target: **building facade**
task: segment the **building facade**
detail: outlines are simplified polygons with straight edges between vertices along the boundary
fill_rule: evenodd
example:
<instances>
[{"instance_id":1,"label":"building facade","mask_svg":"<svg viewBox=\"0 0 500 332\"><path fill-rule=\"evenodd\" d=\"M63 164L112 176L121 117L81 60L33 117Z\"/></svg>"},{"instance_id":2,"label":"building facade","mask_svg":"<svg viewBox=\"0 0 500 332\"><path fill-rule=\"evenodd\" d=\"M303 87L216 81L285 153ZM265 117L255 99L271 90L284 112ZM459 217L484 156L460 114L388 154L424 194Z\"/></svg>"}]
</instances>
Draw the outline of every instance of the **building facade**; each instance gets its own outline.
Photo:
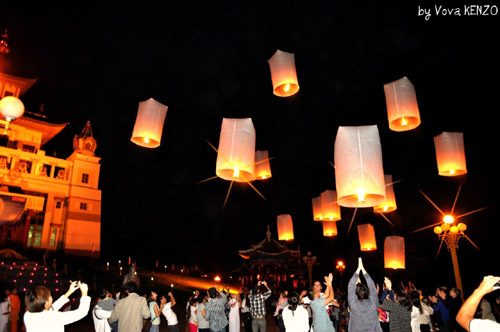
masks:
<instances>
[{"instance_id":1,"label":"building facade","mask_svg":"<svg viewBox=\"0 0 500 332\"><path fill-rule=\"evenodd\" d=\"M46 155L43 146L61 131L68 124L53 124L26 115L9 123L0 116L0 247L29 248L52 251L59 251L70 254L99 256L100 250L101 215L101 192L98 188L100 171L100 158L95 155L96 141L93 137L90 122L86 124L81 134L74 137L73 144L74 151L68 158L64 159ZM37 81L0 73L0 99L9 96L19 97Z\"/></svg>"}]
</instances>

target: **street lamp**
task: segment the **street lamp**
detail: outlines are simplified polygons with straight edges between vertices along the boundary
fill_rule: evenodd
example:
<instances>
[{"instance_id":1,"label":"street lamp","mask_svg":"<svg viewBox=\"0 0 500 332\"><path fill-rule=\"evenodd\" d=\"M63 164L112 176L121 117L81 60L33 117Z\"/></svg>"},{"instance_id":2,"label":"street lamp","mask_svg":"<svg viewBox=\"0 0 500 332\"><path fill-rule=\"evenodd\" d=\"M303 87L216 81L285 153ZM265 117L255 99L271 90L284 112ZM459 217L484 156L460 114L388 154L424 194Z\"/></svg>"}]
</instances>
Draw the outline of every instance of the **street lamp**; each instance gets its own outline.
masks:
<instances>
[{"instance_id":1,"label":"street lamp","mask_svg":"<svg viewBox=\"0 0 500 332\"><path fill-rule=\"evenodd\" d=\"M316 256L311 256L312 254L309 250L307 253L307 256L304 256L303 259L304 263L307 265L308 271L309 283L309 287L312 287L312 266L316 264L317 264L316 259L317 259Z\"/></svg>"},{"instance_id":2,"label":"street lamp","mask_svg":"<svg viewBox=\"0 0 500 332\"><path fill-rule=\"evenodd\" d=\"M5 135L9 128L10 122L16 119L21 117L24 113L24 105L20 99L16 97L12 96L6 96L0 100L0 114L6 119L5 130Z\"/></svg>"},{"instance_id":3,"label":"street lamp","mask_svg":"<svg viewBox=\"0 0 500 332\"><path fill-rule=\"evenodd\" d=\"M345 265L343 261L339 260L337 263L336 268L340 275L340 283L342 289L343 287L343 273L345 269Z\"/></svg>"},{"instance_id":4,"label":"street lamp","mask_svg":"<svg viewBox=\"0 0 500 332\"><path fill-rule=\"evenodd\" d=\"M464 232L467 228L466 224L462 223L455 224L455 218L451 215L445 215L443 218L443 223L439 226L434 227L434 232L441 239L441 243L439 249L440 251L443 242L445 242L449 251L451 255L453 266L456 284L458 289L463 290L462 285L458 261L457 254L458 244L459 240L463 237L467 238Z\"/></svg>"}]
</instances>

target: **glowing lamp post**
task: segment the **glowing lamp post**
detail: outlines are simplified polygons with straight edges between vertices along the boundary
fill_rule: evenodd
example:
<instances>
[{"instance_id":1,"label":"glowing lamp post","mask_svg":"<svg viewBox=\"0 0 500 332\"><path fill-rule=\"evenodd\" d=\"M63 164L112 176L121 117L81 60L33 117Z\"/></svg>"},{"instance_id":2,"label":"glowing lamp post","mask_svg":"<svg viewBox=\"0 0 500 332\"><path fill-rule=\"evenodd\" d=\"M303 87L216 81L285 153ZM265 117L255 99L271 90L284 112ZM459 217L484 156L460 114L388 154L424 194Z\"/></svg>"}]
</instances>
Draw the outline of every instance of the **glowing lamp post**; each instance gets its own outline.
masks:
<instances>
[{"instance_id":1,"label":"glowing lamp post","mask_svg":"<svg viewBox=\"0 0 500 332\"><path fill-rule=\"evenodd\" d=\"M304 263L307 265L308 271L309 283L309 287L312 287L312 267L317 264L317 260L316 256L311 256L312 254L309 250L307 253L307 256L304 256L303 259Z\"/></svg>"},{"instance_id":2,"label":"glowing lamp post","mask_svg":"<svg viewBox=\"0 0 500 332\"><path fill-rule=\"evenodd\" d=\"M299 89L298 81L295 66L294 54L277 50L273 56L268 61L270 68L273 88L273 92L276 96L283 97L291 96L297 93Z\"/></svg>"},{"instance_id":3,"label":"glowing lamp post","mask_svg":"<svg viewBox=\"0 0 500 332\"><path fill-rule=\"evenodd\" d=\"M256 135L254 126L251 118L235 119L224 118L222 123L218 151L216 166L216 175L225 180L240 182L246 182L251 181L254 177L255 151Z\"/></svg>"},{"instance_id":4,"label":"glowing lamp post","mask_svg":"<svg viewBox=\"0 0 500 332\"><path fill-rule=\"evenodd\" d=\"M343 287L343 273L346 267L343 261L339 260L337 263L336 268L340 275L340 283L342 289Z\"/></svg>"},{"instance_id":5,"label":"glowing lamp post","mask_svg":"<svg viewBox=\"0 0 500 332\"><path fill-rule=\"evenodd\" d=\"M7 121L5 127L5 131L8 131L10 122L16 119L21 117L24 113L25 108L21 100L16 97L12 96L8 96L0 99L0 113Z\"/></svg>"},{"instance_id":6,"label":"glowing lamp post","mask_svg":"<svg viewBox=\"0 0 500 332\"><path fill-rule=\"evenodd\" d=\"M278 236L279 240L289 241L294 239L293 226L292 218L291 215L287 214L282 214L284 215L278 215L277 220Z\"/></svg>"},{"instance_id":7,"label":"glowing lamp post","mask_svg":"<svg viewBox=\"0 0 500 332\"><path fill-rule=\"evenodd\" d=\"M467 228L466 224L462 223L455 224L455 220L453 216L449 215L445 215L443 218L444 223L434 228L434 233L440 238L441 242L445 242L449 251L451 255L455 279L457 288L462 289L462 285L457 254L459 240L463 237L466 237L465 233L464 233Z\"/></svg>"},{"instance_id":8,"label":"glowing lamp post","mask_svg":"<svg viewBox=\"0 0 500 332\"><path fill-rule=\"evenodd\" d=\"M168 106L162 104L152 98L139 103L138 112L131 139L132 142L140 146L150 148L156 148L160 145L164 122L168 108Z\"/></svg>"},{"instance_id":9,"label":"glowing lamp post","mask_svg":"<svg viewBox=\"0 0 500 332\"><path fill-rule=\"evenodd\" d=\"M338 205L346 207L372 207L380 204L384 202L386 194L384 175L382 160L382 153L379 132L376 125L371 126L351 127L339 127L336 138L334 147L335 175L338 200Z\"/></svg>"},{"instance_id":10,"label":"glowing lamp post","mask_svg":"<svg viewBox=\"0 0 500 332\"><path fill-rule=\"evenodd\" d=\"M444 132L434 138L437 163L439 175L446 176L459 176L467 173L464 145L463 133L457 132Z\"/></svg>"},{"instance_id":11,"label":"glowing lamp post","mask_svg":"<svg viewBox=\"0 0 500 332\"><path fill-rule=\"evenodd\" d=\"M361 251L372 251L377 249L377 247L374 227L370 224L361 224L363 225L358 225L358 233Z\"/></svg>"},{"instance_id":12,"label":"glowing lamp post","mask_svg":"<svg viewBox=\"0 0 500 332\"><path fill-rule=\"evenodd\" d=\"M404 238L399 236L387 236L384 243L384 254L385 268L398 269L405 269L405 249Z\"/></svg>"},{"instance_id":13,"label":"glowing lamp post","mask_svg":"<svg viewBox=\"0 0 500 332\"><path fill-rule=\"evenodd\" d=\"M384 85L389 125L390 129L398 132L411 130L419 126L421 122L416 96L415 88L408 78L404 77L403 78Z\"/></svg>"}]
</instances>

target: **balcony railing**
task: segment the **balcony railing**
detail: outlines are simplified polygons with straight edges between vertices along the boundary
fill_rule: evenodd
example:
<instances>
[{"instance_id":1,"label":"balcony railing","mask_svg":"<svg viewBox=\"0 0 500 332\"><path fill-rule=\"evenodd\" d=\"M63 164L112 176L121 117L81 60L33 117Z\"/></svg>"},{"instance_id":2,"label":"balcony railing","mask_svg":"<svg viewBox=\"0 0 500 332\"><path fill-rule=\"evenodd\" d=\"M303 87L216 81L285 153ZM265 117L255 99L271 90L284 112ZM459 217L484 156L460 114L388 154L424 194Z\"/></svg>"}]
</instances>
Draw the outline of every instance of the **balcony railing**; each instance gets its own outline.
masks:
<instances>
[{"instance_id":1,"label":"balcony railing","mask_svg":"<svg viewBox=\"0 0 500 332\"><path fill-rule=\"evenodd\" d=\"M22 178L28 178L59 183L64 184L68 184L70 181L72 166L72 162L62 159L46 156L43 151L38 151L38 153L32 153L0 146L0 177L7 175Z\"/></svg>"}]
</instances>

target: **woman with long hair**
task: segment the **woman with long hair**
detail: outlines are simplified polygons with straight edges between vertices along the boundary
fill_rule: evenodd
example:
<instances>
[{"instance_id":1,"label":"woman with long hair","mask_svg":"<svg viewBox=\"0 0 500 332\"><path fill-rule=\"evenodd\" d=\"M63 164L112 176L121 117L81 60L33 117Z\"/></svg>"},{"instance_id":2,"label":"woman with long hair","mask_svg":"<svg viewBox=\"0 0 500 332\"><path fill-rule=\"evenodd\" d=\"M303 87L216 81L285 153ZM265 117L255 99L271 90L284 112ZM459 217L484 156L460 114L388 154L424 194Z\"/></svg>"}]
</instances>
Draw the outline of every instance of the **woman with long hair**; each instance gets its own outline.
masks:
<instances>
[{"instance_id":1,"label":"woman with long hair","mask_svg":"<svg viewBox=\"0 0 500 332\"><path fill-rule=\"evenodd\" d=\"M160 320L161 322L160 318L161 312L163 308L163 304L158 305L158 295L155 291L150 291L148 295L148 297L147 301L151 316L150 315L151 323L151 327L149 332L159 332Z\"/></svg>"},{"instance_id":2,"label":"woman with long hair","mask_svg":"<svg viewBox=\"0 0 500 332\"><path fill-rule=\"evenodd\" d=\"M291 292L288 296L288 305L284 308L282 312L282 316L286 332L305 332L309 331L309 315L307 311L301 303L301 298L297 292Z\"/></svg>"},{"instance_id":3,"label":"woman with long hair","mask_svg":"<svg viewBox=\"0 0 500 332\"><path fill-rule=\"evenodd\" d=\"M189 301L188 319L190 332L197 332L198 328L197 310L198 298L194 298Z\"/></svg>"},{"instance_id":4,"label":"woman with long hair","mask_svg":"<svg viewBox=\"0 0 500 332\"><path fill-rule=\"evenodd\" d=\"M249 293L247 289L243 287L243 293L240 294L241 302L241 314L242 322L244 326L246 332L252 332L252 319L250 311L250 303L248 299L248 295Z\"/></svg>"},{"instance_id":5,"label":"woman with long hair","mask_svg":"<svg viewBox=\"0 0 500 332\"><path fill-rule=\"evenodd\" d=\"M307 293L307 297L309 298L310 302L310 307L312 311L313 321L312 326L315 332L335 332L333 325L325 308L334 298L334 294L332 286L332 281L333 277L331 273L329 275L324 277L327 288L324 298L320 291L314 288L310 288Z\"/></svg>"},{"instance_id":6,"label":"woman with long hair","mask_svg":"<svg viewBox=\"0 0 500 332\"><path fill-rule=\"evenodd\" d=\"M420 292L416 291L412 291L410 294L410 299L414 307L417 307L419 315L418 317L418 321L420 332L431 332L431 320L430 316L433 314L433 310L425 301L421 301L420 298L421 297ZM413 330L413 314L414 308L412 308L412 332Z\"/></svg>"},{"instance_id":7,"label":"woman with long hair","mask_svg":"<svg viewBox=\"0 0 500 332\"><path fill-rule=\"evenodd\" d=\"M64 332L64 326L77 321L86 316L89 310L91 298L88 295L88 286L84 283L74 281L70 285L69 290L54 303L49 289L44 286L37 286L27 291L25 296L26 312L24 315L24 321L27 332L35 331L38 332ZM76 310L61 312L58 310L68 302L70 295L78 289L80 289L82 295L80 301L80 306Z\"/></svg>"}]
</instances>

